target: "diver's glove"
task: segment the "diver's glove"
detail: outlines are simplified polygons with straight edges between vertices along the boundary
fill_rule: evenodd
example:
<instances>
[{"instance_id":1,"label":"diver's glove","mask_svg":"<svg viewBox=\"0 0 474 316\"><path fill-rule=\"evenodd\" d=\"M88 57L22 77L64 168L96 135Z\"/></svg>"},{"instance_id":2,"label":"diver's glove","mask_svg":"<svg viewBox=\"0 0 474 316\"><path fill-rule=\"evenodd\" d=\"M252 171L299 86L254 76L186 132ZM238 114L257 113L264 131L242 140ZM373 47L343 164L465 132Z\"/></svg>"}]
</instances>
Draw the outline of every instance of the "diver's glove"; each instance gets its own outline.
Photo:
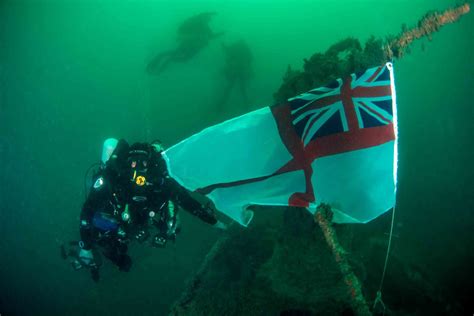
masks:
<instances>
[{"instance_id":1,"label":"diver's glove","mask_svg":"<svg viewBox=\"0 0 474 316\"><path fill-rule=\"evenodd\" d=\"M213 227L223 230L227 230L228 228L228 226L224 223L218 220L217 221L213 226Z\"/></svg>"},{"instance_id":2,"label":"diver's glove","mask_svg":"<svg viewBox=\"0 0 474 316\"><path fill-rule=\"evenodd\" d=\"M90 267L96 266L92 250L88 250L81 248L81 249L79 252L79 259L81 262L83 264Z\"/></svg>"}]
</instances>

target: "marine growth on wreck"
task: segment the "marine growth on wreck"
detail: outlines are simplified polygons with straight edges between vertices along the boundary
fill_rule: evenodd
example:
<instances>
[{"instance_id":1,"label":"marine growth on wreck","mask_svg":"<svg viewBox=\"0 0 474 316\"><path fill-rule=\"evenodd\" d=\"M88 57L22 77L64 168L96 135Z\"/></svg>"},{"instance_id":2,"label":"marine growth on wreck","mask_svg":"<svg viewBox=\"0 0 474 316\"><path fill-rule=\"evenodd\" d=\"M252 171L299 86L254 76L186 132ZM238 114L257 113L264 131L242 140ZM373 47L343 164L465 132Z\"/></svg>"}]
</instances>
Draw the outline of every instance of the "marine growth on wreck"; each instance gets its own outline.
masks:
<instances>
[{"instance_id":1,"label":"marine growth on wreck","mask_svg":"<svg viewBox=\"0 0 474 316\"><path fill-rule=\"evenodd\" d=\"M279 208L266 211L264 207L254 207L258 215L250 227L243 229L234 226L226 236L217 241L181 296L171 308L170 315L353 315L384 314L395 315L410 313L411 301L398 305L394 300L383 303L380 295L376 301L376 293L381 289L380 279L387 250L388 236L384 233L389 230L391 219L387 216L363 226L333 225L330 221L330 210L325 209L325 216L320 212L313 218L306 210L297 208ZM396 59L402 58L414 40L424 37L429 38L444 25L456 21L470 10L468 3L444 11L427 13L412 29L403 28L401 33L395 36L390 35L383 39L371 37L364 44L355 38L347 38L332 45L324 52L317 52L303 62L303 70L296 70L288 67L281 86L274 95L275 103L281 103L296 95L358 71ZM386 277L392 287L386 291L387 296L401 289L406 292L407 297L414 297L418 300L440 306L444 304L433 284L418 268L404 262L393 253L390 258L393 273Z\"/></svg>"}]
</instances>

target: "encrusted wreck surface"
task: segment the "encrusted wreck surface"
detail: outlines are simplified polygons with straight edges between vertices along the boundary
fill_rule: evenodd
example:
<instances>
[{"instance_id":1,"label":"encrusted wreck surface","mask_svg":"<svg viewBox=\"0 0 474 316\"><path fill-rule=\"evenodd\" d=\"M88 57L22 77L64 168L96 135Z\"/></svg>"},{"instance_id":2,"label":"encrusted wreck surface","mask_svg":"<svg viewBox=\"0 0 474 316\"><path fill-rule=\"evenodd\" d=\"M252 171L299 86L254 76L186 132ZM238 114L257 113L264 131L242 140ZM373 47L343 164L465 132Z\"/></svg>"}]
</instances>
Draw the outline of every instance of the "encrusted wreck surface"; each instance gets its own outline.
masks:
<instances>
[{"instance_id":1,"label":"encrusted wreck surface","mask_svg":"<svg viewBox=\"0 0 474 316\"><path fill-rule=\"evenodd\" d=\"M171 308L170 315L180 316L187 315L349 315L356 314L351 305L350 292L327 244L321 230L307 210L297 208L259 209L255 210L257 215L248 229L237 226L232 227L226 236L217 241L200 268L190 281L186 290ZM338 225L334 227L337 233L340 245L344 248L353 271L363 285L363 293L371 308L377 292L387 247L387 228L390 222L390 213L370 223L365 225ZM390 260L390 268L385 281L384 301L387 306L386 315L416 314L419 307L424 306L423 312L431 311L435 314L444 309L447 303L437 288L436 282L428 277L422 268L394 252Z\"/></svg>"},{"instance_id":2,"label":"encrusted wreck surface","mask_svg":"<svg viewBox=\"0 0 474 316\"><path fill-rule=\"evenodd\" d=\"M409 47L415 40L425 37L431 40L432 35L444 25L455 22L463 15L470 11L470 5L466 3L457 7L448 9L442 12L435 11L428 13L413 27L409 29L403 26L400 35L388 35L385 39L370 37L363 46L358 39L348 38L332 45L325 53L317 52L308 59L304 60L303 70L294 70L289 66L284 76L282 85L274 95L275 102L280 103L299 94L328 83L338 78L343 78L350 74L391 61L395 58L402 58Z\"/></svg>"},{"instance_id":3,"label":"encrusted wreck surface","mask_svg":"<svg viewBox=\"0 0 474 316\"><path fill-rule=\"evenodd\" d=\"M174 306L171 315L278 315L286 311L305 311L310 314L322 310L338 314L349 307L349 299L342 277L334 263L331 252L325 243L321 230L318 229L311 216L306 210L294 208L271 210L260 209L256 221L246 229L234 226L227 237L217 242L206 263L190 283L188 290Z\"/></svg>"}]
</instances>

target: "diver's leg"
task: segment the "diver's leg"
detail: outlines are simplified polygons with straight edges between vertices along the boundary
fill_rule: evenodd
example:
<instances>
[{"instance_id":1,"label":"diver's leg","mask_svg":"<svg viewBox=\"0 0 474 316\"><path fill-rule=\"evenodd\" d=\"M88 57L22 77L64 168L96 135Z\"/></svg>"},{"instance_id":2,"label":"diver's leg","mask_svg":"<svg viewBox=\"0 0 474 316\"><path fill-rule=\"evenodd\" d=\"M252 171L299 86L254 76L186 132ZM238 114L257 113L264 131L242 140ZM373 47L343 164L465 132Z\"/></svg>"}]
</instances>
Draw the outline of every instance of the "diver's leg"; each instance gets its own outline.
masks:
<instances>
[{"instance_id":1,"label":"diver's leg","mask_svg":"<svg viewBox=\"0 0 474 316\"><path fill-rule=\"evenodd\" d=\"M105 256L118 267L120 271L128 272L131 268L132 262L131 258L126 254L128 249L127 245L120 241L114 240L110 240L110 241L106 248L105 247L104 256Z\"/></svg>"},{"instance_id":2,"label":"diver's leg","mask_svg":"<svg viewBox=\"0 0 474 316\"><path fill-rule=\"evenodd\" d=\"M167 56L166 60L163 62L161 66L158 70L156 74L160 74L161 73L166 69L167 69L169 65L172 61L172 56L170 55L171 56Z\"/></svg>"},{"instance_id":3,"label":"diver's leg","mask_svg":"<svg viewBox=\"0 0 474 316\"><path fill-rule=\"evenodd\" d=\"M166 218L160 218L160 220L154 222L156 229L157 227L158 232L154 237L151 244L152 246L160 248L164 248L166 246L167 240L166 232L167 230Z\"/></svg>"},{"instance_id":4,"label":"diver's leg","mask_svg":"<svg viewBox=\"0 0 474 316\"><path fill-rule=\"evenodd\" d=\"M200 47L181 45L170 57L170 61L178 63L181 63L186 62L195 56L201 49L201 47Z\"/></svg>"},{"instance_id":5,"label":"diver's leg","mask_svg":"<svg viewBox=\"0 0 474 316\"><path fill-rule=\"evenodd\" d=\"M92 280L95 282L98 282L100 280L99 267L97 266L93 266L95 267L91 267L90 271Z\"/></svg>"},{"instance_id":6,"label":"diver's leg","mask_svg":"<svg viewBox=\"0 0 474 316\"><path fill-rule=\"evenodd\" d=\"M148 64L146 68L147 73L151 75L157 75L161 73L166 67L166 64L169 63L170 56L176 51L174 50L170 50L161 53L155 56Z\"/></svg>"},{"instance_id":7,"label":"diver's leg","mask_svg":"<svg viewBox=\"0 0 474 316\"><path fill-rule=\"evenodd\" d=\"M218 112L222 112L224 108L224 106L227 102L230 94L235 83L235 79L228 79L225 84L223 88L220 90L220 94L218 98L215 106Z\"/></svg>"},{"instance_id":8,"label":"diver's leg","mask_svg":"<svg viewBox=\"0 0 474 316\"><path fill-rule=\"evenodd\" d=\"M188 60L189 58L178 46L178 48L174 50L169 52L170 53L165 56L164 55L164 59L160 66L156 71L155 74L159 74L169 67L168 66L172 63L181 62Z\"/></svg>"},{"instance_id":9,"label":"diver's leg","mask_svg":"<svg viewBox=\"0 0 474 316\"><path fill-rule=\"evenodd\" d=\"M130 256L128 256L126 252L127 252L128 248L126 244L121 243L122 249L119 248L118 253L117 264L119 268L120 271L127 272L129 271L132 265L132 261Z\"/></svg>"},{"instance_id":10,"label":"diver's leg","mask_svg":"<svg viewBox=\"0 0 474 316\"><path fill-rule=\"evenodd\" d=\"M240 90L244 104L244 107L248 108L250 106L249 101L248 95L247 92L247 85L245 80L241 79L239 81Z\"/></svg>"}]
</instances>

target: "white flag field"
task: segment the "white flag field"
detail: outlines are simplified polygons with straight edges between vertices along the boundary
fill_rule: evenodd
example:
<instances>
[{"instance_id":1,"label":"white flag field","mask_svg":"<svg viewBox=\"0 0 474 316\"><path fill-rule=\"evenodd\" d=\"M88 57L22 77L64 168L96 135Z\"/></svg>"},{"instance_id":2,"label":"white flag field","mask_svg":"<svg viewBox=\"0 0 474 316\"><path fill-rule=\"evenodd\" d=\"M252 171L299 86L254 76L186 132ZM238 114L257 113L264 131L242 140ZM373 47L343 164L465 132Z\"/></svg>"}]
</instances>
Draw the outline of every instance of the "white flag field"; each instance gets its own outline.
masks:
<instances>
[{"instance_id":1,"label":"white flag field","mask_svg":"<svg viewBox=\"0 0 474 316\"><path fill-rule=\"evenodd\" d=\"M244 226L248 225L254 214L247 208L252 205L291 206L306 207L313 215L320 203L330 204L334 214L333 221L337 223L366 223L391 209L395 202L397 163L397 130L396 99L392 64L388 63L347 77L299 95L281 104L260 109L210 127L182 141L166 150L163 155L167 161L170 175L188 190L202 193L212 200L218 210Z\"/></svg>"}]
</instances>

